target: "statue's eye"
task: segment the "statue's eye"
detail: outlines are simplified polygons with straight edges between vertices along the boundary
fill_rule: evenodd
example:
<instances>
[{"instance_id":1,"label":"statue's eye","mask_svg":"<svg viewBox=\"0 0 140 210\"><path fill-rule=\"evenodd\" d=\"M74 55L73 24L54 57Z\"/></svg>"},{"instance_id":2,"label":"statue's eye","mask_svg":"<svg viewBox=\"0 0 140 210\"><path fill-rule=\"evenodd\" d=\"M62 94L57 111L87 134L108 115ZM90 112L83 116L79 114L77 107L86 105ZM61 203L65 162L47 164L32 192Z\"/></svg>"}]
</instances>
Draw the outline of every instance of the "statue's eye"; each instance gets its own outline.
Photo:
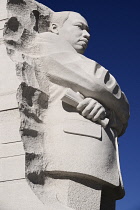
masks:
<instances>
[{"instance_id":1,"label":"statue's eye","mask_svg":"<svg viewBox=\"0 0 140 210\"><path fill-rule=\"evenodd\" d=\"M83 26L79 24L80 25L75 25L82 30L83 28Z\"/></svg>"}]
</instances>

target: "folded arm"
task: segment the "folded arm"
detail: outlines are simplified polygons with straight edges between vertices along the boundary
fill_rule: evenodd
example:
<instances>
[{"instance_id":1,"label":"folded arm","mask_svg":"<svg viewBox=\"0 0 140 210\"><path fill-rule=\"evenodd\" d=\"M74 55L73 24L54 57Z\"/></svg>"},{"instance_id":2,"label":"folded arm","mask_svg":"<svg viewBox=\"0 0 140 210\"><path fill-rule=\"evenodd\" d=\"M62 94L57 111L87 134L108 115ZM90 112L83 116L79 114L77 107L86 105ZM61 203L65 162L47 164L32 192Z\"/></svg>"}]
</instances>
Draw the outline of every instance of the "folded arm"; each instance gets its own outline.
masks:
<instances>
[{"instance_id":1,"label":"folded arm","mask_svg":"<svg viewBox=\"0 0 140 210\"><path fill-rule=\"evenodd\" d=\"M115 113L116 117L121 123L123 126L123 128L126 127L128 119L129 119L129 105L127 100L124 94L120 89L115 79L112 75L109 74L107 70L102 67L100 77L98 77L94 74L90 75L84 71L80 68L69 67L69 65L63 65L50 57L43 57L35 61L37 70L41 72L44 71L44 75L52 82L60 85L65 87L73 89L75 92L79 92L84 95L85 98L90 98L95 99L95 100ZM98 70L95 66L94 73ZM108 73L110 77L108 80ZM98 69L100 67L98 66L97 66Z\"/></svg>"}]
</instances>

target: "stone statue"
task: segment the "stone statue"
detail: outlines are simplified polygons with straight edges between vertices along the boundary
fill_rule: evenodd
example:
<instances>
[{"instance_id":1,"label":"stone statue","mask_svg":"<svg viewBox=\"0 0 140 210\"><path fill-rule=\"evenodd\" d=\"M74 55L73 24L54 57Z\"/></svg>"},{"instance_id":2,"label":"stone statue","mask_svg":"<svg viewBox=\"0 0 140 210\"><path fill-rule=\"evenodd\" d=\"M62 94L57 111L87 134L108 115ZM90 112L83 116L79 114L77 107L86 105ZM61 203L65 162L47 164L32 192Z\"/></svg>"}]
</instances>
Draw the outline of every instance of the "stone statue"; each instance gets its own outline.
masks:
<instances>
[{"instance_id":1,"label":"stone statue","mask_svg":"<svg viewBox=\"0 0 140 210\"><path fill-rule=\"evenodd\" d=\"M17 75L21 81L17 96L21 118L21 125L20 130L26 156L26 177L33 191L44 204L44 209L50 210L52 209L59 210L74 209L87 210L91 209L98 210L115 210L115 200L120 199L124 196L124 192L119 165L117 137L122 135L125 131L129 117L129 107L127 99L113 76L103 67L96 62L84 56L83 54L87 46L90 36L87 22L80 14L73 12L54 12L48 8L32 0L26 0L15 1L9 0L7 6L9 14L9 19L5 26L4 35L7 52L16 65Z\"/></svg>"}]
</instances>

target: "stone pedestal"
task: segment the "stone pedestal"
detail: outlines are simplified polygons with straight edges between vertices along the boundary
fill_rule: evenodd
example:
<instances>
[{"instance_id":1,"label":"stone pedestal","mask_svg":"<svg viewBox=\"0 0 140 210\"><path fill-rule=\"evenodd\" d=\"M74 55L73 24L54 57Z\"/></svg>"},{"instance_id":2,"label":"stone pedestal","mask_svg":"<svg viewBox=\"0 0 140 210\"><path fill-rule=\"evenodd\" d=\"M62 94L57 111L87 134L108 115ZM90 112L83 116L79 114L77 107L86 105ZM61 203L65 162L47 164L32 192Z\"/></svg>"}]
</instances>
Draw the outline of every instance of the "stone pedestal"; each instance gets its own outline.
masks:
<instances>
[{"instance_id":1,"label":"stone pedestal","mask_svg":"<svg viewBox=\"0 0 140 210\"><path fill-rule=\"evenodd\" d=\"M39 186L31 184L31 186L36 194L44 204L46 206L46 210L49 203L52 207L57 206L57 209L65 210L69 209L74 210L100 210L101 202L102 186L96 183L91 182L91 184L89 180L73 179L63 178L46 177L45 183L42 187L38 185Z\"/></svg>"},{"instance_id":2,"label":"stone pedestal","mask_svg":"<svg viewBox=\"0 0 140 210\"><path fill-rule=\"evenodd\" d=\"M42 202L46 208L46 210L49 204L51 209L66 210L115 210L116 199L113 196L113 189L109 188L106 189L102 187L102 185L92 181L83 179L66 177L57 176L53 174L48 173L47 177L46 177L44 185L41 186L32 184L30 183L31 187L37 196Z\"/></svg>"}]
</instances>

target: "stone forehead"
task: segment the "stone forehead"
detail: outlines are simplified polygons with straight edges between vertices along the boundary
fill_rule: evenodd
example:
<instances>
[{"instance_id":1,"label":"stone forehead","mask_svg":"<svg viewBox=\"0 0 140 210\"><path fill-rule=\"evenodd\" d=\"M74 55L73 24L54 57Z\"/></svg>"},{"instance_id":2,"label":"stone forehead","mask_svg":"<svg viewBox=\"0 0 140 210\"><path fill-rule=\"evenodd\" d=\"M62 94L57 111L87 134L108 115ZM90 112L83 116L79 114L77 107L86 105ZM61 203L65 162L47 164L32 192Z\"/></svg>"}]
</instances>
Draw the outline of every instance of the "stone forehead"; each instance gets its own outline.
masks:
<instances>
[{"instance_id":1,"label":"stone forehead","mask_svg":"<svg viewBox=\"0 0 140 210\"><path fill-rule=\"evenodd\" d=\"M86 20L81 14L74 12L70 12L68 18L65 22L64 24L68 22L71 24L73 24L77 22L79 22L83 23L83 24L88 26L88 22Z\"/></svg>"},{"instance_id":2,"label":"stone forehead","mask_svg":"<svg viewBox=\"0 0 140 210\"><path fill-rule=\"evenodd\" d=\"M63 11L61 12L57 12L53 13L51 20L51 22L53 22L57 23L61 25L63 25L64 22L68 20L75 20L79 19L82 20L87 23L86 19L80 14L78 12L68 11Z\"/></svg>"},{"instance_id":3,"label":"stone forehead","mask_svg":"<svg viewBox=\"0 0 140 210\"><path fill-rule=\"evenodd\" d=\"M70 17L75 18L81 18L85 20L86 22L86 19L79 13L71 11L69 14L69 19Z\"/></svg>"}]
</instances>

